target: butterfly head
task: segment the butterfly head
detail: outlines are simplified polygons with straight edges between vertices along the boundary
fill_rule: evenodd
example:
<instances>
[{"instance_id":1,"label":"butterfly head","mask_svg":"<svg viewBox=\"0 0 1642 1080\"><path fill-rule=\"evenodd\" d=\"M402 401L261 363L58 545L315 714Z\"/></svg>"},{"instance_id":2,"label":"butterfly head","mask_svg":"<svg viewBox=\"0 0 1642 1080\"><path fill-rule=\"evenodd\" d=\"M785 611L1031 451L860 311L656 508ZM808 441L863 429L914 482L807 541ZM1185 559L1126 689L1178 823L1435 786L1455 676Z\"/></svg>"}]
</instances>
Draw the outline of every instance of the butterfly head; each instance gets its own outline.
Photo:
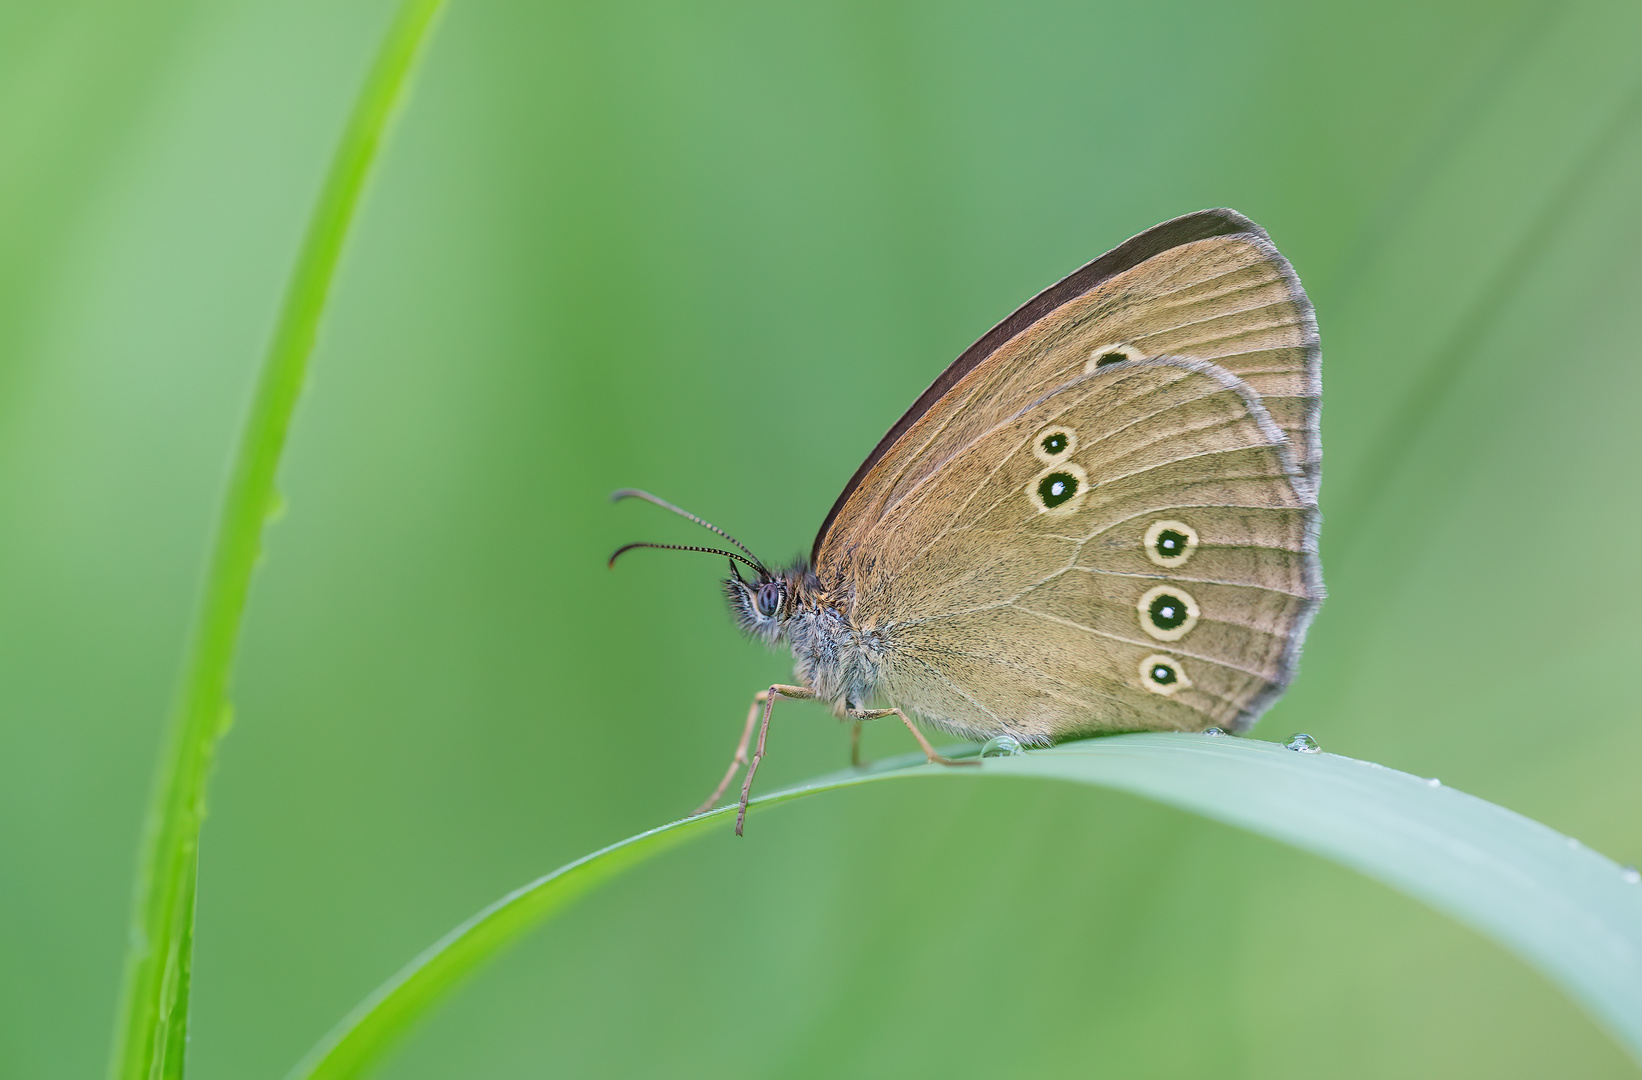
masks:
<instances>
[{"instance_id":1,"label":"butterfly head","mask_svg":"<svg viewBox=\"0 0 1642 1080\"><path fill-rule=\"evenodd\" d=\"M723 584L732 612L743 632L773 645L786 637L788 623L797 611L799 598L807 572L807 566L802 563L785 571L773 571L761 568L751 577L744 577L733 561L730 576Z\"/></svg>"},{"instance_id":2,"label":"butterfly head","mask_svg":"<svg viewBox=\"0 0 1642 1080\"><path fill-rule=\"evenodd\" d=\"M803 564L786 571L772 571L730 534L706 521L648 493L634 489L622 489L612 494L612 499L641 498L678 514L722 536L744 554L722 549L683 545L636 543L623 546L610 557L609 564L613 566L617 558L628 550L641 547L704 552L726 556L730 560L731 576L724 584L733 614L744 631L773 644L784 636L786 624L795 607L794 597L808 569ZM738 563L746 566L753 572L750 578L742 576Z\"/></svg>"}]
</instances>

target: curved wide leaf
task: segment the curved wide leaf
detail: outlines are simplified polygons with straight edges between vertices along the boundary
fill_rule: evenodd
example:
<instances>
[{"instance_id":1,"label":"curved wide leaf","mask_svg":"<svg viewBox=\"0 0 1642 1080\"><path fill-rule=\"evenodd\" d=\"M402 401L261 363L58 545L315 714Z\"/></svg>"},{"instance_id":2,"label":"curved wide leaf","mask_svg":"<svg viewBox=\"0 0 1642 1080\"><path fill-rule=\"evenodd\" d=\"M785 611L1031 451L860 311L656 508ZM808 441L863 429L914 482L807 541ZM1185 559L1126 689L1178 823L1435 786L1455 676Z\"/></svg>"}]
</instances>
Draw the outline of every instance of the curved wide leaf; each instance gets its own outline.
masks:
<instances>
[{"instance_id":1,"label":"curved wide leaf","mask_svg":"<svg viewBox=\"0 0 1642 1080\"><path fill-rule=\"evenodd\" d=\"M1642 1062L1642 886L1636 873L1537 822L1452 788L1375 764L1323 753L1296 753L1272 742L1163 732L1104 737L1010 757L986 759L982 769L950 769L896 760L872 769L823 777L755 800L761 806L861 783L915 777L1021 777L1072 781L1129 792L1258 833L1340 863L1416 898L1484 934L1525 960L1587 1008L1633 1056ZM355 1076L466 974L589 888L631 865L711 827L726 828L734 806L644 832L586 856L507 895L443 937L366 1000L292 1071L293 1079Z\"/></svg>"}]
</instances>

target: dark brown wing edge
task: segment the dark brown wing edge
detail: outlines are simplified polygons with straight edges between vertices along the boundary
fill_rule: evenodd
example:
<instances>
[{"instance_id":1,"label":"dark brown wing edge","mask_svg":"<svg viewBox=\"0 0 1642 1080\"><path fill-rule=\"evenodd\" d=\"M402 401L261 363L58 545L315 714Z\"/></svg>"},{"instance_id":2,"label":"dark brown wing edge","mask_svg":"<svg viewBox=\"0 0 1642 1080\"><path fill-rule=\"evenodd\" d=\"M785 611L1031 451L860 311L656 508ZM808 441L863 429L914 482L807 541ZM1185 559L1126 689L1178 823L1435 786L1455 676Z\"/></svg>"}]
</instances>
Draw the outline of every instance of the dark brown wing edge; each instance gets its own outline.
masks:
<instances>
[{"instance_id":1,"label":"dark brown wing edge","mask_svg":"<svg viewBox=\"0 0 1642 1080\"><path fill-rule=\"evenodd\" d=\"M1268 234L1246 217L1228 208L1203 210L1160 223L1117 246L1033 297L971 345L928 387L861 464L838 497L819 530L812 549L812 563L816 562L826 534L852 493L874 465L905 432L961 378L1009 340L1041 318L1107 280L1160 253L1194 241L1241 233L1252 234L1269 245Z\"/></svg>"}]
</instances>

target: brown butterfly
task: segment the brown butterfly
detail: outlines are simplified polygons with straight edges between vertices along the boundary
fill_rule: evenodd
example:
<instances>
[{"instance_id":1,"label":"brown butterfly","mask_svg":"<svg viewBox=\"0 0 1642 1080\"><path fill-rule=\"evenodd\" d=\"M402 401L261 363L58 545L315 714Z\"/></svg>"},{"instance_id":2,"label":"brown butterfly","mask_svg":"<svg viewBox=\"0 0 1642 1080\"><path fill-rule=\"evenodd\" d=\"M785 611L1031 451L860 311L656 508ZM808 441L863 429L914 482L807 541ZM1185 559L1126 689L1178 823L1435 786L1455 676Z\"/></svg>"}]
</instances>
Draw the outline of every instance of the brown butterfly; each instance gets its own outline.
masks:
<instances>
[{"instance_id":1,"label":"brown butterfly","mask_svg":"<svg viewBox=\"0 0 1642 1080\"><path fill-rule=\"evenodd\" d=\"M775 697L816 698L854 722L897 715L933 763L966 764L939 756L909 716L962 738L1008 736L1027 746L1098 733L1139 730L1247 730L1292 680L1308 624L1324 594L1317 554L1320 382L1318 335L1311 306L1291 267L1257 225L1233 211L1218 208L1176 218L1135 236L1036 296L970 347L923 393L856 471L818 531L810 560L773 571L726 532L648 493L624 488L612 497L642 497L714 530L742 552L692 547L731 558L726 594L740 625L749 635L792 649L798 685L772 685L757 693L728 771L698 813L714 806L742 764L748 765L735 832L741 832ZM859 764L856 723L851 758Z\"/></svg>"}]
</instances>

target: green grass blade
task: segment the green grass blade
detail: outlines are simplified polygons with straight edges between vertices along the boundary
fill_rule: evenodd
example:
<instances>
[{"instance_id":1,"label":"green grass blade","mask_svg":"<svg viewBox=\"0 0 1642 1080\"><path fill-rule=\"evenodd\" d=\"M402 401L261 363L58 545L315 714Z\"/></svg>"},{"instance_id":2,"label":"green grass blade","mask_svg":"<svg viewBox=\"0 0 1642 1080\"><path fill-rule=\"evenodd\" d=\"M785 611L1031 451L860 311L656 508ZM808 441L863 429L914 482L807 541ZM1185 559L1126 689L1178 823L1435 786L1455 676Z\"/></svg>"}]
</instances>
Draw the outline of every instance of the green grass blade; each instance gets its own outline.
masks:
<instances>
[{"instance_id":1,"label":"green grass blade","mask_svg":"<svg viewBox=\"0 0 1642 1080\"><path fill-rule=\"evenodd\" d=\"M1137 734L1082 741L1020 756L987 760L979 770L887 762L872 770L824 777L754 801L760 807L860 783L916 777L1015 777L1062 780L1121 790L1240 827L1338 862L1414 897L1482 933L1528 962L1585 1007L1642 1063L1642 884L1611 860L1522 815L1436 783L1367 762L1326 754L1300 754L1268 742L1182 734ZM711 827L728 828L731 807L650 830L586 856L501 898L434 944L356 1008L290 1073L290 1080L332 1080L359 1075L464 976L580 894L623 869Z\"/></svg>"},{"instance_id":2,"label":"green grass blade","mask_svg":"<svg viewBox=\"0 0 1642 1080\"><path fill-rule=\"evenodd\" d=\"M207 781L217 741L227 726L229 681L251 578L260 553L263 528L275 502L276 471L342 249L368 175L442 0L405 0L368 75L334 157L295 266L241 436L215 530L212 552L145 824L144 849L138 865L122 1002L117 1016L109 1073L120 1080L181 1076L184 1066L197 848Z\"/></svg>"}]
</instances>

